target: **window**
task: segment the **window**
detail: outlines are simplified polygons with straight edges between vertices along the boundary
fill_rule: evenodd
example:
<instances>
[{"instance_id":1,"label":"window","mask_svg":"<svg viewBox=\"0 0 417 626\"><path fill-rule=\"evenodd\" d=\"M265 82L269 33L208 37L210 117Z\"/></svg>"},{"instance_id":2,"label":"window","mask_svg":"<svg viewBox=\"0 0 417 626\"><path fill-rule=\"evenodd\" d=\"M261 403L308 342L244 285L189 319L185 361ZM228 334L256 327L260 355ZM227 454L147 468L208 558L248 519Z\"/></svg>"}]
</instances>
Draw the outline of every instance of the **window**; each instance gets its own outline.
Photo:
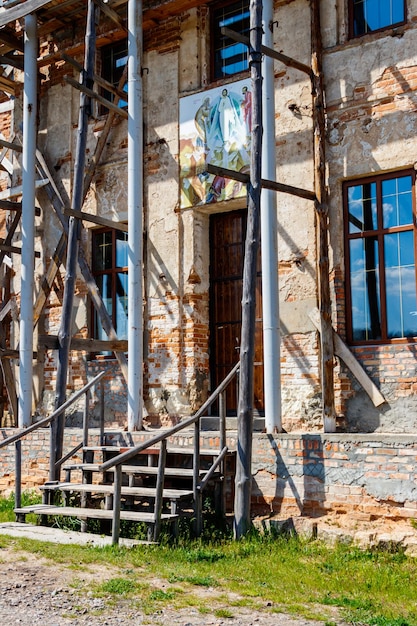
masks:
<instances>
[{"instance_id":1,"label":"window","mask_svg":"<svg viewBox=\"0 0 417 626\"><path fill-rule=\"evenodd\" d=\"M211 15L211 39L212 61L212 76L213 80L225 78L248 69L248 63L247 46L241 43L238 43L227 37L221 34L221 28L226 27L239 33L244 35L249 36L249 0L241 0L227 3L224 2L214 5Z\"/></svg>"},{"instance_id":2,"label":"window","mask_svg":"<svg viewBox=\"0 0 417 626\"><path fill-rule=\"evenodd\" d=\"M349 340L354 343L373 342L380 343L417 336L416 269L415 263L416 236L414 196L415 172L411 170L400 174L376 176L359 182L345 184L344 192L346 228L346 243L348 331Z\"/></svg>"},{"instance_id":3,"label":"window","mask_svg":"<svg viewBox=\"0 0 417 626\"><path fill-rule=\"evenodd\" d=\"M102 63L102 77L115 87L117 87L126 65L128 61L128 47L127 40L123 40L123 41L103 47L101 51ZM113 102L114 96L110 91L103 89L102 96ZM121 108L127 108L127 101L121 99L118 104ZM123 89L127 94L127 80ZM102 114L108 111L103 107Z\"/></svg>"},{"instance_id":4,"label":"window","mask_svg":"<svg viewBox=\"0 0 417 626\"><path fill-rule=\"evenodd\" d=\"M406 5L405 0L350 0L349 4L350 8L350 36L355 37L363 35L367 33L404 23L406 14Z\"/></svg>"},{"instance_id":5,"label":"window","mask_svg":"<svg viewBox=\"0 0 417 626\"><path fill-rule=\"evenodd\" d=\"M93 272L105 306L111 318L119 339L127 339L128 292L128 285L127 260L128 256L127 243L127 233L106 228L92 231ZM94 337L98 339L108 339L99 321L96 311L93 311L93 329Z\"/></svg>"}]
</instances>

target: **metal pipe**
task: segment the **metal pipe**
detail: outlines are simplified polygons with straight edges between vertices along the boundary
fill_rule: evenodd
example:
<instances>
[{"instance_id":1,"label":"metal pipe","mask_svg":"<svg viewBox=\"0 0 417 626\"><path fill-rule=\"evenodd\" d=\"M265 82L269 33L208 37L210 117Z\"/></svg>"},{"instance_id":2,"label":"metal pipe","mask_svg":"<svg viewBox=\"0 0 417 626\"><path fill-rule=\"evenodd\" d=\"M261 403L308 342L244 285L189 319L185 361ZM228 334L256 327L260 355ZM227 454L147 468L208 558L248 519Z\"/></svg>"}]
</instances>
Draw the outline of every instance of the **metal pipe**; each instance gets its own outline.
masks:
<instances>
[{"instance_id":1,"label":"metal pipe","mask_svg":"<svg viewBox=\"0 0 417 626\"><path fill-rule=\"evenodd\" d=\"M262 296L263 318L264 363L265 428L267 433L282 432L281 414L280 346L279 323L278 249L277 232L277 204L275 191L263 188L261 196L261 231L262 261ZM274 63L271 57L263 55L263 135L265 139L262 146L262 178L276 180L275 115L274 88ZM273 0L263 0L263 42L266 47L273 48Z\"/></svg>"},{"instance_id":2,"label":"metal pipe","mask_svg":"<svg viewBox=\"0 0 417 626\"><path fill-rule=\"evenodd\" d=\"M128 7L128 166L128 339L128 431L140 430L142 426L143 401L142 397L143 379L143 323L142 266L143 208L143 135L142 79L141 75L142 59L142 0L129 0Z\"/></svg>"},{"instance_id":3,"label":"metal pipe","mask_svg":"<svg viewBox=\"0 0 417 626\"><path fill-rule=\"evenodd\" d=\"M31 425L32 409L33 357L33 311L35 238L35 199L36 154L37 86L37 32L36 15L26 15L25 21L24 48L23 140L22 171L22 234L21 277L20 341L19 356L20 360L19 375L18 422L20 429Z\"/></svg>"}]
</instances>

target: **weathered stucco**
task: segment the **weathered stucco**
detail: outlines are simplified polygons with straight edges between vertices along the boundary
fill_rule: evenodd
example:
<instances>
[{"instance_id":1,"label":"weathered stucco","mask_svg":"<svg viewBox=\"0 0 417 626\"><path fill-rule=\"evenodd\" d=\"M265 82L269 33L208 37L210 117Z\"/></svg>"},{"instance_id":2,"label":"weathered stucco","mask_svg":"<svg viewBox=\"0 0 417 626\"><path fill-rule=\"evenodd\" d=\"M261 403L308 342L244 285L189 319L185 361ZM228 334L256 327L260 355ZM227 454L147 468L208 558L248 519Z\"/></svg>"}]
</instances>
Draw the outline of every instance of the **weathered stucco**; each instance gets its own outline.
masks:
<instances>
[{"instance_id":1,"label":"weathered stucco","mask_svg":"<svg viewBox=\"0 0 417 626\"><path fill-rule=\"evenodd\" d=\"M210 82L210 32L209 7L202 6L161 22L145 34L144 77L144 234L145 406L152 423L165 423L188 415L204 401L210 389L210 257L209 234L210 214L244 208L245 198L185 209L180 208L179 169L179 109L181 99L230 81ZM326 180L328 189L330 277L334 328L345 338L346 328L342 182L351 178L409 167L416 164L417 0L409 0L407 25L348 40L346 0L337 0L333 3L321 2L323 69L326 109ZM277 197L280 301L280 325L282 341L282 411L285 431L322 429L319 340L308 314L318 305L317 268L317 223L313 201L279 193ZM339 427L354 431L413 432L417 425L417 403L414 348L404 343L400 345L355 347L353 353L388 400L377 409L342 363L335 361L336 406ZM313 191L314 182L311 84L308 75L275 62L275 136L263 140L276 143L277 181ZM38 146L43 152L66 205L70 205L80 95L62 79L74 70L61 62L42 69ZM127 121L121 118L114 123L100 164L83 209L114 221L127 221ZM275 6L274 47L306 64L311 63L310 3L306 0L276 1ZM123 419L126 388L115 360L94 359L86 366L83 355L72 355L68 389L79 388L87 378L87 370L108 366L118 380L117 389L107 408L106 420L111 424ZM38 291L61 231L43 191L38 194L42 215L37 220L37 249L42 253L35 266ZM41 414L53 405L56 363L55 351L40 351L35 373L37 378L35 404ZM59 326L64 274L63 269L55 281L45 314L39 322L39 333L56 334ZM90 303L80 277L74 305L74 333L87 337L90 331ZM96 108L89 125L87 163L91 159L106 118ZM20 289L19 257L13 255L12 297L18 301ZM91 223L85 222L81 243L89 259L91 255ZM13 122L15 132L21 137L21 94L17 96ZM12 326L12 345L18 346L17 317ZM14 182L20 182L20 167L16 165ZM248 77L247 73L233 77L232 81Z\"/></svg>"}]
</instances>

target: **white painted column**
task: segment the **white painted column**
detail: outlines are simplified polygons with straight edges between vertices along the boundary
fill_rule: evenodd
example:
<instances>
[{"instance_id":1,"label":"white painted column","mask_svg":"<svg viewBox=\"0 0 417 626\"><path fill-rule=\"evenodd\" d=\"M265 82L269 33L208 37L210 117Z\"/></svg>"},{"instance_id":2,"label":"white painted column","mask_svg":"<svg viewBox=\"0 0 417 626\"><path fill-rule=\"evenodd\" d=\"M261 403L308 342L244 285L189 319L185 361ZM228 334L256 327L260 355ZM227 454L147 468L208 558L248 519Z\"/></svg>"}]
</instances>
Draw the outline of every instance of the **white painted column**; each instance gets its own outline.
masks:
<instances>
[{"instance_id":1,"label":"white painted column","mask_svg":"<svg viewBox=\"0 0 417 626\"><path fill-rule=\"evenodd\" d=\"M277 232L277 211L276 192L262 188L261 201L262 291L263 315L265 420L266 433L270 433L282 431L281 416L280 344L279 321L278 253ZM274 89L274 63L272 58L264 55L263 60L263 130L262 175L264 179L276 180L275 112ZM263 7L263 45L273 49L273 0L264 0Z\"/></svg>"},{"instance_id":2,"label":"white painted column","mask_svg":"<svg viewBox=\"0 0 417 626\"><path fill-rule=\"evenodd\" d=\"M129 228L128 233L128 431L140 430L142 426L143 400L143 308L142 285L143 252L142 248L143 228L143 101L141 68L142 70L142 0L129 0L128 5L128 224Z\"/></svg>"},{"instance_id":3,"label":"white painted column","mask_svg":"<svg viewBox=\"0 0 417 626\"><path fill-rule=\"evenodd\" d=\"M19 390L18 405L19 417L18 422L21 429L27 427L31 424L32 414L33 356L33 307L34 285L34 264L35 248L34 244L35 228L35 187L36 165L37 83L37 33L36 14L25 16L24 48L23 140L22 173L22 216L21 221L22 243L21 266L21 283L19 363Z\"/></svg>"}]
</instances>

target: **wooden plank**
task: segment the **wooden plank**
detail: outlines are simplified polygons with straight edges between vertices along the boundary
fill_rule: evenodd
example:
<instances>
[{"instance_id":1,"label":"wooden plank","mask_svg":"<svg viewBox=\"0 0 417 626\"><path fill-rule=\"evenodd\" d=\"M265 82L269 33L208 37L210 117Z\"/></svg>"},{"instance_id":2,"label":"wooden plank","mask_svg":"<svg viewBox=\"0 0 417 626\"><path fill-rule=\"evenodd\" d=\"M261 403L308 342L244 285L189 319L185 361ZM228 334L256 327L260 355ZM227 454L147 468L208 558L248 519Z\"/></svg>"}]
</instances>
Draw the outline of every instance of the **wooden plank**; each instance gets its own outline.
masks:
<instances>
[{"instance_id":1,"label":"wooden plank","mask_svg":"<svg viewBox=\"0 0 417 626\"><path fill-rule=\"evenodd\" d=\"M84 212L80 211L74 211L70 209L65 209L63 214L75 217L81 220L112 228L123 232L128 232L128 225L124 223L113 221L99 216Z\"/></svg>"},{"instance_id":2,"label":"wooden plank","mask_svg":"<svg viewBox=\"0 0 417 626\"><path fill-rule=\"evenodd\" d=\"M45 504L39 504L15 509L15 512L23 514L32 513L40 515L56 515L72 517L77 517L81 519L112 519L113 511L101 509L52 506ZM120 517L123 520L153 523L153 513L141 512L135 511L121 510ZM175 521L179 516L175 514L169 514L165 513L161 516L164 521Z\"/></svg>"},{"instance_id":3,"label":"wooden plank","mask_svg":"<svg viewBox=\"0 0 417 626\"><path fill-rule=\"evenodd\" d=\"M112 102L105 98L101 96L96 92L86 86L81 84L71 76L64 76L64 80L73 87L85 94L89 97L95 99L108 109L113 111L125 119L129 118L126 109L120 108Z\"/></svg>"},{"instance_id":4,"label":"wooden plank","mask_svg":"<svg viewBox=\"0 0 417 626\"><path fill-rule=\"evenodd\" d=\"M157 475L158 470L158 466L136 465L122 465L122 472L126 474L135 475ZM78 471L93 472L100 472L100 464L76 463L71 464L65 464L63 467L64 470ZM165 470L165 475L184 478L193 478L193 468L179 468L167 467ZM203 470L200 470L200 477L206 475L207 471ZM107 472L114 472L114 468L110 468Z\"/></svg>"},{"instance_id":5,"label":"wooden plank","mask_svg":"<svg viewBox=\"0 0 417 626\"><path fill-rule=\"evenodd\" d=\"M111 340L113 339L105 340L98 340L90 338L81 338L73 337L71 340L71 350L78 351L96 352L111 351L120 351L127 352L128 343L127 340ZM52 335L41 335L37 343L44 346L48 349L59 349L59 340L58 336Z\"/></svg>"},{"instance_id":6,"label":"wooden plank","mask_svg":"<svg viewBox=\"0 0 417 626\"><path fill-rule=\"evenodd\" d=\"M22 146L8 141L1 137L0 140L0 147L3 147L22 153L23 149Z\"/></svg>"},{"instance_id":7,"label":"wooden plank","mask_svg":"<svg viewBox=\"0 0 417 626\"><path fill-rule=\"evenodd\" d=\"M107 144L107 140L115 118L117 113L109 111L103 130L97 142L95 152L91 159L85 175L84 184L84 199L86 196L90 185L93 179L97 166L100 161L103 152ZM122 91L127 79L128 66L126 65L124 68L122 75L117 86L118 91ZM114 104L118 104L119 100L119 96L115 94Z\"/></svg>"},{"instance_id":8,"label":"wooden plank","mask_svg":"<svg viewBox=\"0 0 417 626\"><path fill-rule=\"evenodd\" d=\"M2 241L0 240L2 244L7 245L11 245L13 238L15 232L19 223L20 219L20 213L21 212L17 211L9 228L7 234L6 238ZM0 251L0 265L2 264L5 258L5 252Z\"/></svg>"},{"instance_id":9,"label":"wooden plank","mask_svg":"<svg viewBox=\"0 0 417 626\"><path fill-rule=\"evenodd\" d=\"M251 71L252 99L252 119L250 167L250 181L248 187L247 229L246 235L243 280L241 341L240 346L239 397L238 408L237 445L239 451L236 464L234 533L236 539L241 539L251 530L252 450L254 380L255 329L256 325L256 280L258 253L260 238L261 168L262 140L262 91L261 54L260 50L262 38L262 2L258 0L250 0L250 33L249 64Z\"/></svg>"},{"instance_id":10,"label":"wooden plank","mask_svg":"<svg viewBox=\"0 0 417 626\"><path fill-rule=\"evenodd\" d=\"M110 18L113 22L123 30L127 32L128 30L124 22L121 18L108 4L104 4L101 0L94 0L95 3L106 16Z\"/></svg>"},{"instance_id":11,"label":"wooden plank","mask_svg":"<svg viewBox=\"0 0 417 626\"><path fill-rule=\"evenodd\" d=\"M320 334L321 348L320 353L321 361L322 408L324 432L336 432L336 422L334 402L334 357L330 284L329 244L328 235L329 228L328 199L326 180L326 158L325 154L326 134L325 103L322 70L322 46L320 20L320 0L311 0L310 5L311 27L312 96L314 152L314 188L316 197L315 206L318 222L318 294L320 314L322 321L322 330Z\"/></svg>"},{"instance_id":12,"label":"wooden plank","mask_svg":"<svg viewBox=\"0 0 417 626\"><path fill-rule=\"evenodd\" d=\"M15 425L18 423L18 401L16 389L16 383L13 369L8 358L0 358L0 364L3 374L3 378L9 401L9 410L13 416ZM5 349L5 338L2 324L0 324L0 347Z\"/></svg>"},{"instance_id":13,"label":"wooden plank","mask_svg":"<svg viewBox=\"0 0 417 626\"><path fill-rule=\"evenodd\" d=\"M264 179L261 179L261 183L262 187L268 189L297 196L308 200L315 201L316 197L315 193L311 191L277 182ZM210 163L206 163L206 171L210 173L241 182L245 184L249 184L249 175L244 173L217 166Z\"/></svg>"},{"instance_id":14,"label":"wooden plank","mask_svg":"<svg viewBox=\"0 0 417 626\"><path fill-rule=\"evenodd\" d=\"M12 8L0 10L0 27L4 26L29 14L34 12L50 3L52 0L26 0L25 2L21 2L18 6Z\"/></svg>"},{"instance_id":15,"label":"wooden plank","mask_svg":"<svg viewBox=\"0 0 417 626\"><path fill-rule=\"evenodd\" d=\"M0 242L0 251L2 252L20 254L22 253L22 249L19 247L2 244ZM41 255L38 251L35 251L35 257L40 259Z\"/></svg>"},{"instance_id":16,"label":"wooden plank","mask_svg":"<svg viewBox=\"0 0 417 626\"><path fill-rule=\"evenodd\" d=\"M22 185L20 185L15 187L4 190L0 193L0 200L3 200L16 197L22 195ZM44 179L35 181L35 189L39 189L46 186L49 182L48 179Z\"/></svg>"},{"instance_id":17,"label":"wooden plank","mask_svg":"<svg viewBox=\"0 0 417 626\"><path fill-rule=\"evenodd\" d=\"M33 320L35 329L43 310L50 293L58 271L65 258L66 248L66 238L64 234L62 234L52 257L46 274L41 283L39 292L35 302Z\"/></svg>"},{"instance_id":18,"label":"wooden plank","mask_svg":"<svg viewBox=\"0 0 417 626\"><path fill-rule=\"evenodd\" d=\"M128 99L128 93L120 91L119 89L97 74L93 74L94 82L115 95L118 94L119 98L125 100L127 103ZM76 69L81 73L83 70L83 66L70 56L64 53L61 54L62 59L69 63Z\"/></svg>"},{"instance_id":19,"label":"wooden plank","mask_svg":"<svg viewBox=\"0 0 417 626\"><path fill-rule=\"evenodd\" d=\"M376 407L382 405L386 400L380 391L368 375L352 353L334 329L332 328L334 347L334 352L347 366L366 392ZM314 309L308 314L313 323L320 333L322 332L322 326L319 309Z\"/></svg>"},{"instance_id":20,"label":"wooden plank","mask_svg":"<svg viewBox=\"0 0 417 626\"><path fill-rule=\"evenodd\" d=\"M112 494L114 491L113 484L98 484L78 483L64 482L66 483L49 484L47 483L40 487L41 490L66 491L71 491L100 494ZM156 488L152 487L121 486L121 495L128 496L147 497L152 498L156 496ZM192 490L178 489L171 489L163 489L163 499L178 500L185 499L193 496Z\"/></svg>"},{"instance_id":21,"label":"wooden plank","mask_svg":"<svg viewBox=\"0 0 417 626\"><path fill-rule=\"evenodd\" d=\"M0 198L0 209L2 209L10 211L21 211L22 207L22 203L20 202L14 202L6 200L1 200Z\"/></svg>"},{"instance_id":22,"label":"wooden plank","mask_svg":"<svg viewBox=\"0 0 417 626\"><path fill-rule=\"evenodd\" d=\"M308 66L286 55L268 47L261 45L261 52L267 56L279 61L285 65L296 69L311 76L311 68ZM221 28L221 33L233 40L244 44L249 47L250 45L250 38L241 34L226 27Z\"/></svg>"}]
</instances>

